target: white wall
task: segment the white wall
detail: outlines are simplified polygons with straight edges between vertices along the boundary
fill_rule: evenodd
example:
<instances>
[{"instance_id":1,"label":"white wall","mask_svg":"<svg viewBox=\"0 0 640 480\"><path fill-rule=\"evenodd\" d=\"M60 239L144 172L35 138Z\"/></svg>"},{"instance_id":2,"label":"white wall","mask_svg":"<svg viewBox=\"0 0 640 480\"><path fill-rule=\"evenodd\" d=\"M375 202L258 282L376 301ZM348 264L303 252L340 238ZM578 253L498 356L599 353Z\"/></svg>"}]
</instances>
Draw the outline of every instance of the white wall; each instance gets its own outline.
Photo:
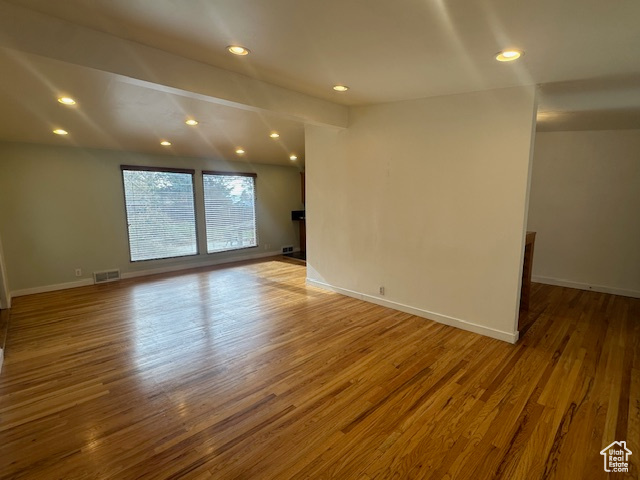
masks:
<instances>
[{"instance_id":1,"label":"white wall","mask_svg":"<svg viewBox=\"0 0 640 480\"><path fill-rule=\"evenodd\" d=\"M640 297L640 130L621 130L617 131L591 131L538 133L535 143L528 229L537 232L533 266L534 281Z\"/></svg>"},{"instance_id":2,"label":"white wall","mask_svg":"<svg viewBox=\"0 0 640 480\"><path fill-rule=\"evenodd\" d=\"M183 268L214 263L235 258L278 253L284 245L299 245L297 223L291 221L291 211L302 208L300 193L300 176L297 168L232 162L221 160L140 154L127 152L9 143L0 143L0 228L9 283L14 296L50 289L92 283L91 276L94 271L118 268L126 275L134 275L146 271ZM191 168L196 169L257 172L257 215L259 247L209 255L205 253L191 257L131 263L129 257L122 179L120 164ZM195 188L200 252L206 252L201 185L196 174ZM75 268L82 268L83 278L75 278Z\"/></svg>"},{"instance_id":3,"label":"white wall","mask_svg":"<svg viewBox=\"0 0 640 480\"><path fill-rule=\"evenodd\" d=\"M535 107L534 88L507 89L354 108L350 112L350 126L345 131L313 126L306 129L307 225L308 233L308 280L313 284L329 286L342 292L508 341L517 339L516 327L527 204L529 171ZM385 295L379 295L379 286L385 286Z\"/></svg>"}]
</instances>

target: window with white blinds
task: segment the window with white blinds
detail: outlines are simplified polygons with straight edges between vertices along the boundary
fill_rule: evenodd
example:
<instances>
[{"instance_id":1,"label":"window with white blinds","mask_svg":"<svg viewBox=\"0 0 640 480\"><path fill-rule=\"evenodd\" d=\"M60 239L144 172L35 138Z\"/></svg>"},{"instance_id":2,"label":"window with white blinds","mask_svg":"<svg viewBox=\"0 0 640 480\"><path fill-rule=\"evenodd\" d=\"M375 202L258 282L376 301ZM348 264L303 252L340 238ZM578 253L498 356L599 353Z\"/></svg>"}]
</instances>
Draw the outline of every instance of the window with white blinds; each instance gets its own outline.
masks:
<instances>
[{"instance_id":1,"label":"window with white blinds","mask_svg":"<svg viewBox=\"0 0 640 480\"><path fill-rule=\"evenodd\" d=\"M149 260L194 255L198 253L196 229L193 180L194 170L165 169L131 166L122 166L127 221L131 261Z\"/></svg>"},{"instance_id":2,"label":"window with white blinds","mask_svg":"<svg viewBox=\"0 0 640 480\"><path fill-rule=\"evenodd\" d=\"M257 236L255 206L256 194L255 185L256 175L251 173L239 173L213 172L203 171L203 178L207 244L207 253L212 253L253 247L257 246Z\"/></svg>"}]
</instances>

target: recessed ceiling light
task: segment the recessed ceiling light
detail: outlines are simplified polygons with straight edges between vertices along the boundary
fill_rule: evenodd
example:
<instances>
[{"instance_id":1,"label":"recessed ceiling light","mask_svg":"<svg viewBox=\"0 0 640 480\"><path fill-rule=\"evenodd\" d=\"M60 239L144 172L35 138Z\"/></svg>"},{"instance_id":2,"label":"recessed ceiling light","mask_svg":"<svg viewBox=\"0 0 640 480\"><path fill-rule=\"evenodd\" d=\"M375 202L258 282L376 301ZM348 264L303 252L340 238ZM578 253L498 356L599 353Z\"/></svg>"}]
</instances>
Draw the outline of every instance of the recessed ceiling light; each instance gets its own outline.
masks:
<instances>
[{"instance_id":1,"label":"recessed ceiling light","mask_svg":"<svg viewBox=\"0 0 640 480\"><path fill-rule=\"evenodd\" d=\"M59 97L58 100L59 103L66 105L75 105L76 103L76 102L73 98L67 97Z\"/></svg>"},{"instance_id":2,"label":"recessed ceiling light","mask_svg":"<svg viewBox=\"0 0 640 480\"><path fill-rule=\"evenodd\" d=\"M165 140L160 142L160 144L163 146L170 146L172 145L171 142Z\"/></svg>"},{"instance_id":3,"label":"recessed ceiling light","mask_svg":"<svg viewBox=\"0 0 640 480\"><path fill-rule=\"evenodd\" d=\"M235 153L239 155L242 155L246 152L243 149L239 148L237 149L236 149Z\"/></svg>"},{"instance_id":4,"label":"recessed ceiling light","mask_svg":"<svg viewBox=\"0 0 640 480\"><path fill-rule=\"evenodd\" d=\"M245 56L249 54L250 52L247 48L239 45L228 45L227 50L231 53L235 55L241 56Z\"/></svg>"},{"instance_id":5,"label":"recessed ceiling light","mask_svg":"<svg viewBox=\"0 0 640 480\"><path fill-rule=\"evenodd\" d=\"M342 85L337 85L333 86L333 88L334 90L340 92L344 92L348 90L349 88L348 86Z\"/></svg>"},{"instance_id":6,"label":"recessed ceiling light","mask_svg":"<svg viewBox=\"0 0 640 480\"><path fill-rule=\"evenodd\" d=\"M290 160L294 161L297 160L298 157L294 154L293 154L289 156Z\"/></svg>"},{"instance_id":7,"label":"recessed ceiling light","mask_svg":"<svg viewBox=\"0 0 640 480\"><path fill-rule=\"evenodd\" d=\"M279 133L275 132L272 132L270 135L271 138L276 139L280 137Z\"/></svg>"},{"instance_id":8,"label":"recessed ceiling light","mask_svg":"<svg viewBox=\"0 0 640 480\"><path fill-rule=\"evenodd\" d=\"M510 49L499 52L495 57L497 61L504 62L508 62L516 60L522 56L524 52L519 50L513 49Z\"/></svg>"},{"instance_id":9,"label":"recessed ceiling light","mask_svg":"<svg viewBox=\"0 0 640 480\"><path fill-rule=\"evenodd\" d=\"M68 135L68 132L66 130L57 128L59 129L53 129L53 133L57 135Z\"/></svg>"},{"instance_id":10,"label":"recessed ceiling light","mask_svg":"<svg viewBox=\"0 0 640 480\"><path fill-rule=\"evenodd\" d=\"M188 125L193 126L200 124L199 123L197 120L193 119L189 119L184 122Z\"/></svg>"}]
</instances>

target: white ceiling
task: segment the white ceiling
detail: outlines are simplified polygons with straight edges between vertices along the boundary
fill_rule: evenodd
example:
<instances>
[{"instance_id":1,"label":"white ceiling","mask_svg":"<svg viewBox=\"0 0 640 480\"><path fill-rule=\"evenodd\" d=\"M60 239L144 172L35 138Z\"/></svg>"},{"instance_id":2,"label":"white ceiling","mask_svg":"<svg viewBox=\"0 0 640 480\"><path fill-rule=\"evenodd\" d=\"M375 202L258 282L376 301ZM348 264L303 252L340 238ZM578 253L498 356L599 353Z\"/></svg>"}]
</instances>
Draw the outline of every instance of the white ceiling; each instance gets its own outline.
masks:
<instances>
[{"instance_id":1,"label":"white ceiling","mask_svg":"<svg viewBox=\"0 0 640 480\"><path fill-rule=\"evenodd\" d=\"M302 163L304 156L304 125L298 122L284 119L263 112L249 111L168 93L153 89L118 75L5 49L0 49L0 64L9 74L0 79L0 103L2 107L0 118L0 137L12 141L115 149L187 156L216 157L260 163L292 165L289 156L295 153ZM69 95L78 101L74 106L64 106L55 100L61 95ZM63 128L71 133L67 136L58 136L51 133L54 128ZM189 126L184 123L189 117L199 120L198 126ZM238 147L246 152L241 158L234 153ZM170 140L171 147L160 146L161 140ZM281 135L276 141L269 134L275 131Z\"/></svg>"},{"instance_id":2,"label":"white ceiling","mask_svg":"<svg viewBox=\"0 0 640 480\"><path fill-rule=\"evenodd\" d=\"M518 3L511 0L272 0L266 1L244 0L64 0L8 0L14 4L188 58L332 102L349 106L533 84L541 85L539 128L543 130L583 128L640 128L640 3L636 0L538 0ZM51 82L77 96L80 90L86 99L74 114L90 117L82 143L110 148L157 149L154 140L171 132L176 152L183 148L182 154L198 155L211 150L225 153L240 143L261 152L262 162L288 163L287 151L303 149L303 128L294 122L249 111L232 112L232 108L150 90L103 72L87 71L71 74L64 69L78 66L53 65L32 56L32 65L0 78L0 95L12 97L10 112L27 121L53 122L52 109L60 113L60 105L51 106L43 86ZM39 141L39 136L11 126L2 114L0 137ZM496 62L493 54L506 47L517 47L527 52L521 60L508 64ZM272 127L287 132L285 145L261 141ZM196 134L179 122L193 111L204 119ZM243 44L252 51L248 57L233 57L224 50L228 44ZM352 87L341 95L330 88L338 82ZM26 85L34 89L27 106L23 100ZM104 137L112 137L106 146Z\"/></svg>"}]
</instances>

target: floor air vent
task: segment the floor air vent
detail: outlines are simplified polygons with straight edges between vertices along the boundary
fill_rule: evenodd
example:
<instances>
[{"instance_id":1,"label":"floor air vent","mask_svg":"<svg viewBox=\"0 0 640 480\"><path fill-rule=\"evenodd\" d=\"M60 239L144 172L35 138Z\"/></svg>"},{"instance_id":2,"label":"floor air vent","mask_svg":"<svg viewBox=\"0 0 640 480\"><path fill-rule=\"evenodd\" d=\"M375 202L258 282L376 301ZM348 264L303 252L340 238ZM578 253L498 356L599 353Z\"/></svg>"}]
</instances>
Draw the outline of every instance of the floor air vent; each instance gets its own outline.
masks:
<instances>
[{"instance_id":1,"label":"floor air vent","mask_svg":"<svg viewBox=\"0 0 640 480\"><path fill-rule=\"evenodd\" d=\"M114 270L102 271L93 273L94 279L95 284L111 282L115 281L120 280L120 272L118 268Z\"/></svg>"}]
</instances>

